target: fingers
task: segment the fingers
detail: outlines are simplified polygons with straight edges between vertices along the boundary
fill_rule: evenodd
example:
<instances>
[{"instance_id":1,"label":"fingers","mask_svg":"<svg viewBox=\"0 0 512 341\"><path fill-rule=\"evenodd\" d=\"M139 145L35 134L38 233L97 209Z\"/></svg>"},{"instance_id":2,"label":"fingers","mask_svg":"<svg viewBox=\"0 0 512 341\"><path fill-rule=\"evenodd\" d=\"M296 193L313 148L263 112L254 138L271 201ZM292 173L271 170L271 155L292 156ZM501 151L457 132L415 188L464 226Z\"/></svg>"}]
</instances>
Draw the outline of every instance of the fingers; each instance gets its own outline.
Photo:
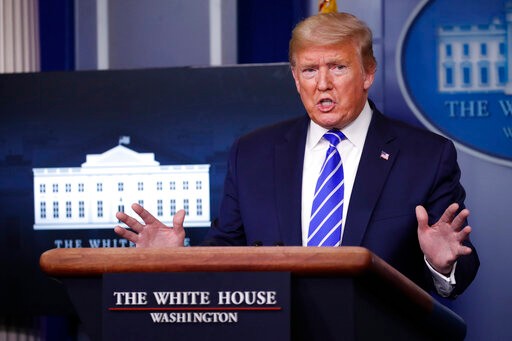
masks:
<instances>
[{"instance_id":1,"label":"fingers","mask_svg":"<svg viewBox=\"0 0 512 341\"><path fill-rule=\"evenodd\" d=\"M457 233L457 240L461 243L469 238L469 236L472 230L470 226L467 226L465 227Z\"/></svg>"},{"instance_id":2,"label":"fingers","mask_svg":"<svg viewBox=\"0 0 512 341\"><path fill-rule=\"evenodd\" d=\"M459 206L457 203L453 203L447 208L441 217L438 222L441 223L446 223L451 224L456 213L459 208Z\"/></svg>"},{"instance_id":3,"label":"fingers","mask_svg":"<svg viewBox=\"0 0 512 341\"><path fill-rule=\"evenodd\" d=\"M132 217L129 216L123 212L117 212L116 214L116 218L118 219L135 231L139 233L143 231L144 225Z\"/></svg>"},{"instance_id":4,"label":"fingers","mask_svg":"<svg viewBox=\"0 0 512 341\"><path fill-rule=\"evenodd\" d=\"M172 244L176 241L181 247L183 244L183 240L185 236L185 231L183 227L184 220L186 215L184 210L180 210L173 216L173 228L169 229L167 226L157 219L139 204L132 204L132 208L135 213L141 217L145 224L141 223L132 217L122 212L118 212L116 215L117 218L133 230L133 231L128 230L120 226L116 226L114 230L116 234L136 244L137 247L147 247L163 245L168 246Z\"/></svg>"},{"instance_id":5,"label":"fingers","mask_svg":"<svg viewBox=\"0 0 512 341\"><path fill-rule=\"evenodd\" d=\"M453 219L452 223L452 227L457 230L463 229L462 228L464 223L465 225L467 218L468 217L470 213L468 209L464 209Z\"/></svg>"},{"instance_id":6,"label":"fingers","mask_svg":"<svg viewBox=\"0 0 512 341\"><path fill-rule=\"evenodd\" d=\"M456 231L462 231L464 223L465 224L470 213L468 209L464 209L456 215L459 206L457 203L453 203L448 207L435 225L443 224L444 223L449 225ZM420 228L428 226L428 214L423 206L419 205L416 208L416 214L418 222L418 227ZM466 235L472 230L469 227L469 231Z\"/></svg>"},{"instance_id":7,"label":"fingers","mask_svg":"<svg viewBox=\"0 0 512 341\"><path fill-rule=\"evenodd\" d=\"M465 256L471 254L472 250L471 248L467 246L461 245L461 247L459 249L459 256Z\"/></svg>"},{"instance_id":8,"label":"fingers","mask_svg":"<svg viewBox=\"0 0 512 341\"><path fill-rule=\"evenodd\" d=\"M162 223L157 219L150 213L140 205L136 203L133 203L131 207L136 214L138 214L147 225L155 223Z\"/></svg>"},{"instance_id":9,"label":"fingers","mask_svg":"<svg viewBox=\"0 0 512 341\"><path fill-rule=\"evenodd\" d=\"M126 239L136 244L138 241L138 236L137 234L126 229L120 226L116 226L114 229L114 232L121 237Z\"/></svg>"},{"instance_id":10,"label":"fingers","mask_svg":"<svg viewBox=\"0 0 512 341\"><path fill-rule=\"evenodd\" d=\"M468 239L470 234L472 230L470 226L467 226L458 232L456 232L456 239L458 243L456 250L457 257L462 256L468 255L472 252L471 248L463 244L464 241Z\"/></svg>"},{"instance_id":11,"label":"fingers","mask_svg":"<svg viewBox=\"0 0 512 341\"><path fill-rule=\"evenodd\" d=\"M119 212L115 214L117 218L138 233L143 231L145 225L140 223L138 220L130 216L123 212ZM140 216L146 225L156 223L163 224L140 205L135 203L131 207L136 214Z\"/></svg>"},{"instance_id":12,"label":"fingers","mask_svg":"<svg viewBox=\"0 0 512 341\"><path fill-rule=\"evenodd\" d=\"M456 231L460 231L465 223L470 213L468 209L463 209L460 213L456 214L460 206L456 203L453 203L447 208L439 220L437 224L444 223L449 224L452 228L452 229Z\"/></svg>"}]
</instances>

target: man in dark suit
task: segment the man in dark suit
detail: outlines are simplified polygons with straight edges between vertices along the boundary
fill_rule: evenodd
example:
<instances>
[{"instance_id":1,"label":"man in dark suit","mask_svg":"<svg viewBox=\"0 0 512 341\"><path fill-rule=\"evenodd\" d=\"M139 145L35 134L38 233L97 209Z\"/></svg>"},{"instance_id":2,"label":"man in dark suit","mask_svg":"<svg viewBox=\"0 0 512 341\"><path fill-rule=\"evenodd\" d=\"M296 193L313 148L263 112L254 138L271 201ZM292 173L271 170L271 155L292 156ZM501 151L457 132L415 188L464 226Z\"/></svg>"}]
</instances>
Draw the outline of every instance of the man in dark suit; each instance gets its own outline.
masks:
<instances>
[{"instance_id":1,"label":"man in dark suit","mask_svg":"<svg viewBox=\"0 0 512 341\"><path fill-rule=\"evenodd\" d=\"M385 260L425 289L434 289L443 296L454 297L463 292L475 277L479 264L478 256L469 240L471 229L466 222L469 212L464 206L465 192L460 183L460 172L453 143L442 137L389 119L382 115L368 98L368 91L373 82L376 69L372 48L372 35L368 27L354 16L344 13L332 13L313 16L298 24L290 42L290 64L297 89L308 115L257 130L237 140L231 149L223 197L219 215L206 236L205 245L323 245L324 240L333 239L331 246L346 245L364 246ZM169 229L140 206L135 204L131 207L144 220L144 225L123 213L118 213L117 218L132 228L134 232L116 226L115 232L142 247L182 245L185 234L183 229L184 211L177 212L173 220L173 228ZM338 155L342 178L322 201L322 205L339 194L338 202L321 221L335 220L320 243L312 244L313 237L322 228L313 226L311 217L322 210L315 208L317 178L322 174L326 150L328 155ZM336 145L328 141L326 135L336 134L341 142Z\"/></svg>"}]
</instances>

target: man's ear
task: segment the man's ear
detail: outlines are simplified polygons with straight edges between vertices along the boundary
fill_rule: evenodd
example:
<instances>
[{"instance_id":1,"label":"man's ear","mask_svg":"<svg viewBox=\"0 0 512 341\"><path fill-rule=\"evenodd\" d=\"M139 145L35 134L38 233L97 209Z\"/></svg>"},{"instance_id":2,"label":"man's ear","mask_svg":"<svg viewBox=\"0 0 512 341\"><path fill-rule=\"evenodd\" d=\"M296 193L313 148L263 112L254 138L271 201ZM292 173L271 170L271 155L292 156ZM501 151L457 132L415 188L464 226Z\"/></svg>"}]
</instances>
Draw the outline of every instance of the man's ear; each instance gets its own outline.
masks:
<instances>
[{"instance_id":1,"label":"man's ear","mask_svg":"<svg viewBox=\"0 0 512 341\"><path fill-rule=\"evenodd\" d=\"M372 86L375 76L375 71L370 71L372 72L368 73L365 70L365 78L363 84L364 90L367 91Z\"/></svg>"}]
</instances>

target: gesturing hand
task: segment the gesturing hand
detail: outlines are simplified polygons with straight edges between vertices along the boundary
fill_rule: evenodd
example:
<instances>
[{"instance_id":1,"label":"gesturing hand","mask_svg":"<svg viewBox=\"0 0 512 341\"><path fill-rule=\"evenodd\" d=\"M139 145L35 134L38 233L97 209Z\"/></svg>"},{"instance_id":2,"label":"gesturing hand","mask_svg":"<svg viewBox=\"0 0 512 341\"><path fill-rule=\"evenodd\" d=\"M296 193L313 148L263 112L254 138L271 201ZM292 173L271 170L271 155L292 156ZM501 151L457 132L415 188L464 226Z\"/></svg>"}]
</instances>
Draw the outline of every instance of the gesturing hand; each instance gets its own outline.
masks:
<instances>
[{"instance_id":1,"label":"gesturing hand","mask_svg":"<svg viewBox=\"0 0 512 341\"><path fill-rule=\"evenodd\" d=\"M133 218L122 212L118 212L115 216L135 232L130 231L120 226L116 226L114 230L119 236L128 240L136 244L136 247L172 247L183 246L185 235L183 224L185 215L185 211L181 210L176 213L173 218L173 227L171 228L163 224L140 205L134 203L131 207L138 216L144 221L145 225Z\"/></svg>"},{"instance_id":2,"label":"gesturing hand","mask_svg":"<svg viewBox=\"0 0 512 341\"><path fill-rule=\"evenodd\" d=\"M463 209L460 213L456 215L459 205L455 203L449 206L438 221L430 227L428 224L428 214L423 206L416 206L416 213L418 224L418 238L421 249L430 265L437 271L443 274L449 274L459 256L471 254L472 250L461 243L467 239L471 231L471 226L462 227L469 215L469 210Z\"/></svg>"}]
</instances>

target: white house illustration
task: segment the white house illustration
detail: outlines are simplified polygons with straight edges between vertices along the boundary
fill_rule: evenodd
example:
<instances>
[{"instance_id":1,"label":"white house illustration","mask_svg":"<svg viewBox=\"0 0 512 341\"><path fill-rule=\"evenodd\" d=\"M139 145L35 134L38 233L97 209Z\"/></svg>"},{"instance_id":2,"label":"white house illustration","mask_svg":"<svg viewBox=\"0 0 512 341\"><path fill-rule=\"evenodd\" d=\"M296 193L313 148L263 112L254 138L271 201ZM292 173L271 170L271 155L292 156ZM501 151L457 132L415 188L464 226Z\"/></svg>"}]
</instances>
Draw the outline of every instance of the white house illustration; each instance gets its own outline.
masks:
<instances>
[{"instance_id":1,"label":"white house illustration","mask_svg":"<svg viewBox=\"0 0 512 341\"><path fill-rule=\"evenodd\" d=\"M512 58L507 58L512 50L512 3L507 2L505 9L505 24L500 18L495 18L491 23L484 25L446 25L439 28L437 45L438 49L438 88L440 92L503 92L507 94L512 94Z\"/></svg>"},{"instance_id":2,"label":"white house illustration","mask_svg":"<svg viewBox=\"0 0 512 341\"><path fill-rule=\"evenodd\" d=\"M132 203L136 202L142 205L156 217L168 226L172 226L172 216L181 208L186 210L185 227L208 227L210 223L210 205L209 164L183 165L169 165L161 166L155 159L153 153L137 153L121 144L101 154L86 155L86 162L79 167L59 168L34 168L34 196L35 220L34 229L39 230L64 229L92 229L105 228L112 229L118 222L115 216L117 211L124 211L131 215L135 214L130 207Z\"/></svg>"}]
</instances>

